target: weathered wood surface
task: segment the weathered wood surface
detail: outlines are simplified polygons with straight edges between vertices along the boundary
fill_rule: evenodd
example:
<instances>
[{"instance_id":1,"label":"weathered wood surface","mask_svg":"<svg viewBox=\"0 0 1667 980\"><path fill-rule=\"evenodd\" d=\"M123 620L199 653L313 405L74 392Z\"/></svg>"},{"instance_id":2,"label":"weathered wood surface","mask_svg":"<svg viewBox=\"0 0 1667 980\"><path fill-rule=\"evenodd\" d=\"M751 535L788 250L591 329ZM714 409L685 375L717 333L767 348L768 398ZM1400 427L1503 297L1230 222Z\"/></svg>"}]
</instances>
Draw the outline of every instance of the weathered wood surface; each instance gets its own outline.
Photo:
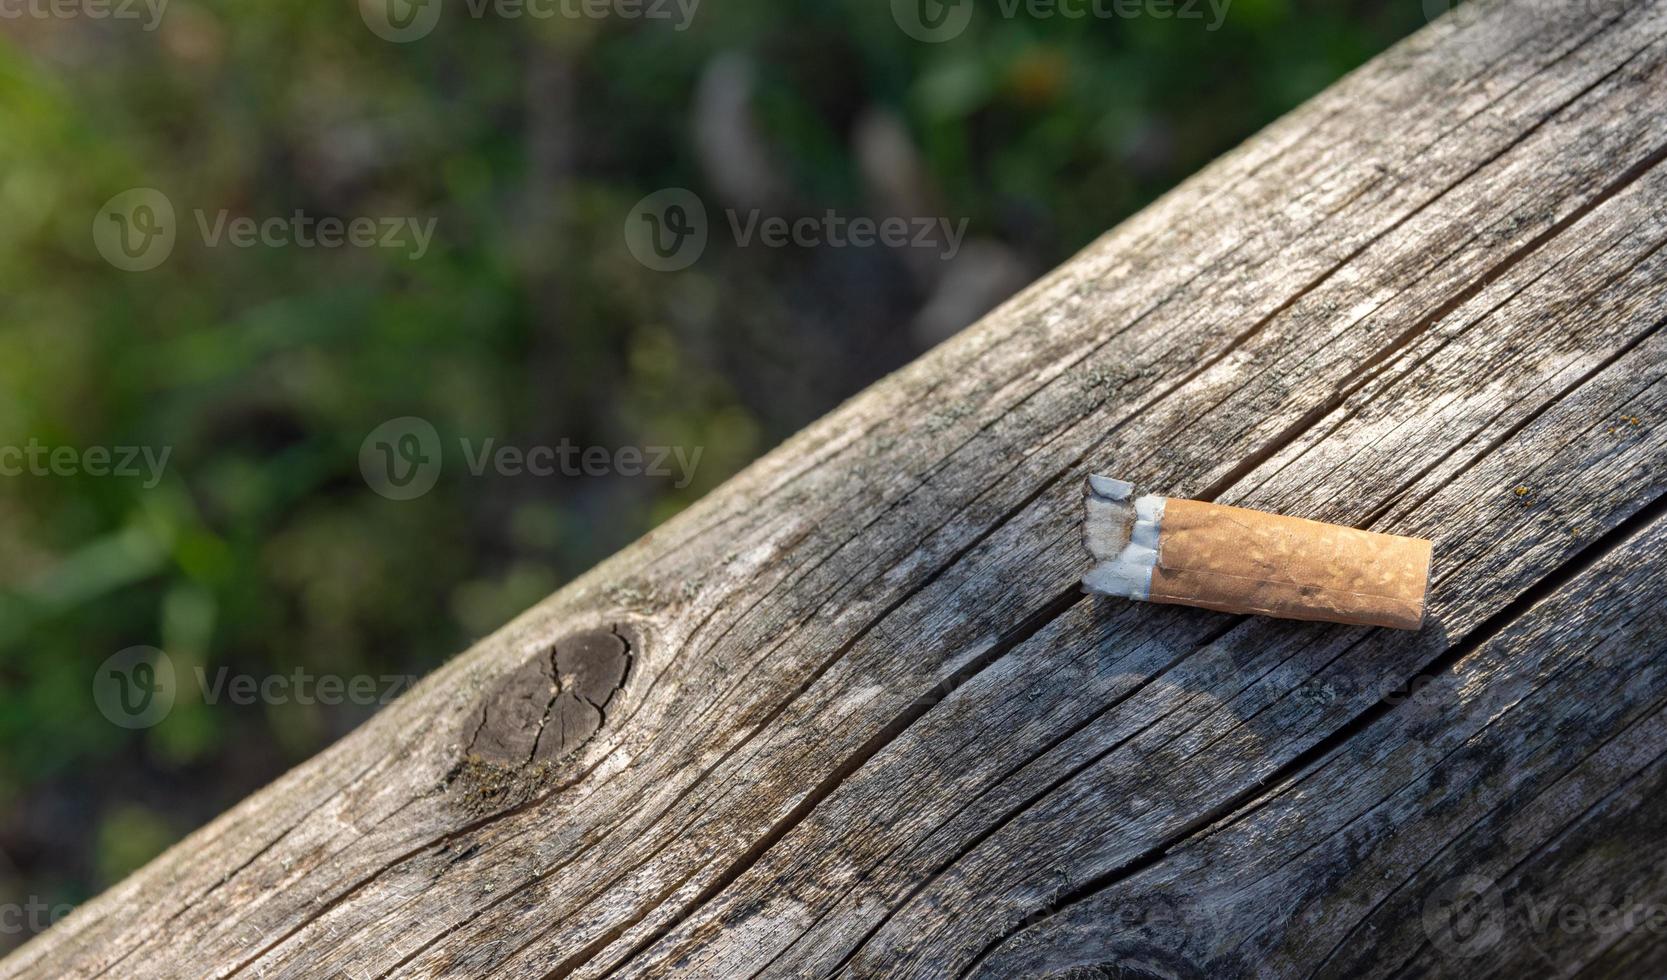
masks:
<instances>
[{"instance_id":1,"label":"weathered wood surface","mask_svg":"<svg viewBox=\"0 0 1667 980\"><path fill-rule=\"evenodd\" d=\"M954 341L840 408L698 505L454 661L359 731L216 821L0 964L0 977L164 977L1031 976L1663 975L1667 943L1656 909L1667 890L1667 283L1667 4L1487 4L1421 32L1223 159ZM1094 469L1158 490L1435 539L1431 623L1421 634L1283 622L1082 597L1080 482ZM564 668L564 640L606 648L605 634L625 648Z\"/></svg>"}]
</instances>

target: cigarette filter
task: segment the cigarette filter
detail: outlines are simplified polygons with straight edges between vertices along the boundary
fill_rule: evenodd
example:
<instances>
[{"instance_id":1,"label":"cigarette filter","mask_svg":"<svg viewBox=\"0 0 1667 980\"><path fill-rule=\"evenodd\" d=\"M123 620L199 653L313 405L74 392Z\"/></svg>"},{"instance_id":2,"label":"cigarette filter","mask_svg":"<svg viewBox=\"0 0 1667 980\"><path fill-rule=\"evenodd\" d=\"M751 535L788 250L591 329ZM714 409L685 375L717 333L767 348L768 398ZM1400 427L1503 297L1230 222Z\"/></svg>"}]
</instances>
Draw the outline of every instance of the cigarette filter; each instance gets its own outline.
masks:
<instances>
[{"instance_id":1,"label":"cigarette filter","mask_svg":"<svg viewBox=\"0 0 1667 980\"><path fill-rule=\"evenodd\" d=\"M1086 544L1097 565L1082 579L1085 591L1150 602L1186 605L1233 613L1415 630L1422 626L1432 551L1430 542L1221 505L1149 495L1136 496L1133 484L1098 475L1088 478Z\"/></svg>"}]
</instances>

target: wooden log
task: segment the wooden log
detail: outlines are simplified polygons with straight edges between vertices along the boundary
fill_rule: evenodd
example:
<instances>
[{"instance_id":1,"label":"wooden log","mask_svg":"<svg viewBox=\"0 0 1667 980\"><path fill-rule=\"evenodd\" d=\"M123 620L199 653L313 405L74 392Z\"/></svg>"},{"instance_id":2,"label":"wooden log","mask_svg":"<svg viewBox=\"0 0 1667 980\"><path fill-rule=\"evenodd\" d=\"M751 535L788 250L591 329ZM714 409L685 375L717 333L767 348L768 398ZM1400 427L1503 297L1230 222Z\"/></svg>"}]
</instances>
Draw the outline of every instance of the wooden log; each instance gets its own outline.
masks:
<instances>
[{"instance_id":1,"label":"wooden log","mask_svg":"<svg viewBox=\"0 0 1667 980\"><path fill-rule=\"evenodd\" d=\"M818 422L692 508L449 664L360 730L257 794L0 963L3 978L121 977L1098 976L1660 975L1667 967L1667 494L1667 118L1667 11L1661 3L1572 4L1484 3L1417 34L1228 155L965 333ZM1429 622L1420 633L1278 621L1083 597L1080 485L1090 471L1113 472L1154 490L1434 540Z\"/></svg>"}]
</instances>

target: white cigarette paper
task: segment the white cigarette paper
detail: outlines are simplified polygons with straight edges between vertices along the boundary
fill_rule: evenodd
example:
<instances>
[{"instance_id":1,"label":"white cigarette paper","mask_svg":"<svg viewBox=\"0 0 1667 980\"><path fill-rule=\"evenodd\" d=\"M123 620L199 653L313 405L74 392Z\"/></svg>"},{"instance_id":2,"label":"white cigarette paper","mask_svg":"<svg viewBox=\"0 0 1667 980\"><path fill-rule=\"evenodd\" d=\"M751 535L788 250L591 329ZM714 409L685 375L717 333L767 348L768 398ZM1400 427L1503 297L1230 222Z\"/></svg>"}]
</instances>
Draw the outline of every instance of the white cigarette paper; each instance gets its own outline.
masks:
<instances>
[{"instance_id":1,"label":"white cigarette paper","mask_svg":"<svg viewBox=\"0 0 1667 980\"><path fill-rule=\"evenodd\" d=\"M1188 605L1225 612L1417 630L1423 623L1432 551L1431 542L1209 503L1137 494L1131 483L1096 475L1087 480L1085 543L1096 564L1082 580L1085 591L1142 601Z\"/></svg>"}]
</instances>

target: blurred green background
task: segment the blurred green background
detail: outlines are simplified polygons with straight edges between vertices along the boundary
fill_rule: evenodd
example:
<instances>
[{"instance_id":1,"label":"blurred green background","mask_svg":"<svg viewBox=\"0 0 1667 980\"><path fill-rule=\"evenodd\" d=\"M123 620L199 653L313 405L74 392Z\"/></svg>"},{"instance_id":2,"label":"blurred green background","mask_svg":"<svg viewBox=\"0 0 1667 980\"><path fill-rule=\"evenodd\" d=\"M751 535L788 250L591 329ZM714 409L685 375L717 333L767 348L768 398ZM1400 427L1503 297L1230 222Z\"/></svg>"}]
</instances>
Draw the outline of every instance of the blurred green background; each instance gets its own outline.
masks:
<instances>
[{"instance_id":1,"label":"blurred green background","mask_svg":"<svg viewBox=\"0 0 1667 980\"><path fill-rule=\"evenodd\" d=\"M420 675L706 492L781 439L962 326L1257 129L1425 22L1420 3L1233 0L1219 32L1196 20L1007 19L982 0L968 32L946 44L920 44L898 29L885 0L705 0L686 31L647 21L473 18L450 0L434 33L414 43L391 44L371 32L351 0L172 1L154 32L130 21L6 19L0 30L0 445L172 447L164 479L0 476L0 902L79 903L363 720L374 707L202 704L193 672ZM447 442L703 447L693 483L659 479L473 476L453 458L432 493L401 503L369 491L357 465L361 440L385 419L425 417ZM954 261L879 248L740 248L723 229L728 206L777 214L930 214L969 219L968 242ZM191 213L437 218L436 242L419 262L399 250L203 247ZM642 196L674 185L695 190L713 213L713 244L690 270L661 274L634 262L624 244L623 219ZM106 199L133 186L161 189L179 209L180 243L155 271L118 272L94 251L90 223ZM95 667L136 643L164 648L181 674L179 702L161 725L133 732L106 722L89 693ZM26 929L0 932L0 952L27 937Z\"/></svg>"}]
</instances>

